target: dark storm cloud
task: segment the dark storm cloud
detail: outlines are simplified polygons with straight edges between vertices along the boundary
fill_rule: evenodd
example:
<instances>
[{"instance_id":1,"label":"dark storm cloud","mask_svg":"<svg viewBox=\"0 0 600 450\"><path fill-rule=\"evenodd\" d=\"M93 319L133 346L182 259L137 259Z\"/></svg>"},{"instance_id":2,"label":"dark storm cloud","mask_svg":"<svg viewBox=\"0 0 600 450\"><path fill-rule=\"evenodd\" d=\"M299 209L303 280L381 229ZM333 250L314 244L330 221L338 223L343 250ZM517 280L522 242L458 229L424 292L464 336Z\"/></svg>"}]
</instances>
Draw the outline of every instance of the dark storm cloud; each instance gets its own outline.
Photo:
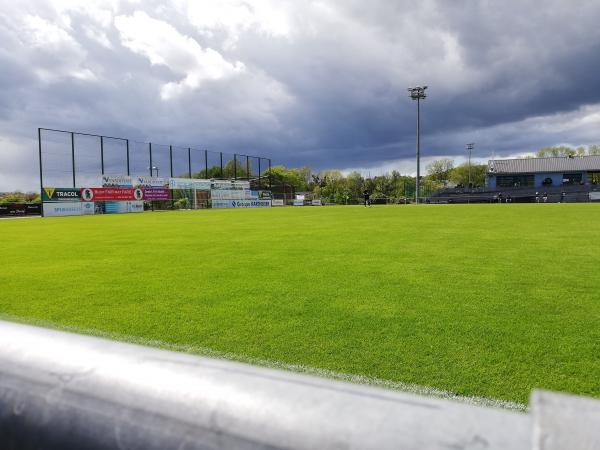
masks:
<instances>
[{"instance_id":1,"label":"dark storm cloud","mask_svg":"<svg viewBox=\"0 0 600 450\"><path fill-rule=\"evenodd\" d=\"M229 1L181 2L74 2L51 0L43 2L30 1L4 5L0 13L0 144L0 189L35 187L36 127L44 126L79 130L223 151L267 155L276 163L318 168L393 167L395 161L414 156L415 105L407 96L406 87L420 83L429 85L429 95L423 105L424 154L428 157L462 155L464 142L476 141L478 157L513 155L558 143L584 144L598 141L600 90L600 29L600 3L591 1L501 2L386 1L254 2Z\"/></svg>"}]
</instances>

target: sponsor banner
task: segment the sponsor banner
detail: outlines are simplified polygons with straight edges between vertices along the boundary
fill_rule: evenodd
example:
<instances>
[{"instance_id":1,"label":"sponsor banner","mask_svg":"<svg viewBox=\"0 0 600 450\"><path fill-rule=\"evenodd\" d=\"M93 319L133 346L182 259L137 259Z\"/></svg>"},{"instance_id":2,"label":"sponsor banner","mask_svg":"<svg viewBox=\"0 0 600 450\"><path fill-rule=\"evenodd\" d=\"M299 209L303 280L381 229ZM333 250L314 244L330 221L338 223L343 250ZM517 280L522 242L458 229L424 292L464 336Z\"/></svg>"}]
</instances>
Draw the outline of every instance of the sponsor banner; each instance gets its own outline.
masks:
<instances>
[{"instance_id":1,"label":"sponsor banner","mask_svg":"<svg viewBox=\"0 0 600 450\"><path fill-rule=\"evenodd\" d=\"M282 199L273 199L272 202L272 206L284 206L284 200Z\"/></svg>"},{"instance_id":2,"label":"sponsor banner","mask_svg":"<svg viewBox=\"0 0 600 450\"><path fill-rule=\"evenodd\" d=\"M322 206L322 200L320 199L313 199L312 202L312 206Z\"/></svg>"},{"instance_id":3,"label":"sponsor banner","mask_svg":"<svg viewBox=\"0 0 600 450\"><path fill-rule=\"evenodd\" d=\"M211 198L219 200L247 200L258 199L258 194L253 198L251 191L235 189L218 189L214 190L211 190Z\"/></svg>"},{"instance_id":4,"label":"sponsor banner","mask_svg":"<svg viewBox=\"0 0 600 450\"><path fill-rule=\"evenodd\" d=\"M82 214L82 202L43 202L43 208L44 216L50 217L57 216L76 216Z\"/></svg>"},{"instance_id":5,"label":"sponsor banner","mask_svg":"<svg viewBox=\"0 0 600 450\"><path fill-rule=\"evenodd\" d=\"M85 215L91 215L95 214L95 203L93 202L82 202L82 214Z\"/></svg>"},{"instance_id":6,"label":"sponsor banner","mask_svg":"<svg viewBox=\"0 0 600 450\"><path fill-rule=\"evenodd\" d=\"M216 180L212 182L212 189L215 190L225 189L226 190L250 190L250 181L240 181L220 180Z\"/></svg>"},{"instance_id":7,"label":"sponsor banner","mask_svg":"<svg viewBox=\"0 0 600 450\"><path fill-rule=\"evenodd\" d=\"M170 200L170 192L168 188L144 188L143 191L143 199L148 201L153 200Z\"/></svg>"},{"instance_id":8,"label":"sponsor banner","mask_svg":"<svg viewBox=\"0 0 600 450\"><path fill-rule=\"evenodd\" d=\"M144 202L142 201L131 201L126 203L128 203L128 211L132 213L137 213L144 212Z\"/></svg>"},{"instance_id":9,"label":"sponsor banner","mask_svg":"<svg viewBox=\"0 0 600 450\"><path fill-rule=\"evenodd\" d=\"M133 180L131 176L118 176L102 175L102 187L112 187L129 188L133 188Z\"/></svg>"},{"instance_id":10,"label":"sponsor banner","mask_svg":"<svg viewBox=\"0 0 600 450\"><path fill-rule=\"evenodd\" d=\"M129 213L129 206L127 201L106 201L104 205L104 212L108 214Z\"/></svg>"},{"instance_id":11,"label":"sponsor banner","mask_svg":"<svg viewBox=\"0 0 600 450\"><path fill-rule=\"evenodd\" d=\"M146 188L161 188L169 185L164 178L160 177L140 176L133 178L133 187Z\"/></svg>"},{"instance_id":12,"label":"sponsor banner","mask_svg":"<svg viewBox=\"0 0 600 450\"><path fill-rule=\"evenodd\" d=\"M46 202L69 201L80 201L80 189L74 188L62 188L44 187L42 190L42 201Z\"/></svg>"},{"instance_id":13,"label":"sponsor banner","mask_svg":"<svg viewBox=\"0 0 600 450\"><path fill-rule=\"evenodd\" d=\"M0 216L15 216L36 215L40 215L42 210L41 209L41 204L35 204L13 203L8 203L6 204L0 204Z\"/></svg>"},{"instance_id":14,"label":"sponsor banner","mask_svg":"<svg viewBox=\"0 0 600 450\"><path fill-rule=\"evenodd\" d=\"M81 199L86 202L97 201L116 201L139 200L143 200L143 189L123 188L83 188L81 191Z\"/></svg>"},{"instance_id":15,"label":"sponsor banner","mask_svg":"<svg viewBox=\"0 0 600 450\"><path fill-rule=\"evenodd\" d=\"M271 200L216 200L212 199L212 207L215 208L260 208L271 207Z\"/></svg>"},{"instance_id":16,"label":"sponsor banner","mask_svg":"<svg viewBox=\"0 0 600 450\"><path fill-rule=\"evenodd\" d=\"M589 199L592 201L599 201L600 199L600 192L590 192L589 195Z\"/></svg>"},{"instance_id":17,"label":"sponsor banner","mask_svg":"<svg viewBox=\"0 0 600 450\"><path fill-rule=\"evenodd\" d=\"M271 199L271 191L264 191L264 190L258 192L258 197L261 199Z\"/></svg>"},{"instance_id":18,"label":"sponsor banner","mask_svg":"<svg viewBox=\"0 0 600 450\"><path fill-rule=\"evenodd\" d=\"M211 190L211 186L212 184L211 180L194 179L178 178L169 178L169 189L182 189L207 190L207 191Z\"/></svg>"},{"instance_id":19,"label":"sponsor banner","mask_svg":"<svg viewBox=\"0 0 600 450\"><path fill-rule=\"evenodd\" d=\"M293 202L293 206L304 206L304 199L294 199Z\"/></svg>"}]
</instances>

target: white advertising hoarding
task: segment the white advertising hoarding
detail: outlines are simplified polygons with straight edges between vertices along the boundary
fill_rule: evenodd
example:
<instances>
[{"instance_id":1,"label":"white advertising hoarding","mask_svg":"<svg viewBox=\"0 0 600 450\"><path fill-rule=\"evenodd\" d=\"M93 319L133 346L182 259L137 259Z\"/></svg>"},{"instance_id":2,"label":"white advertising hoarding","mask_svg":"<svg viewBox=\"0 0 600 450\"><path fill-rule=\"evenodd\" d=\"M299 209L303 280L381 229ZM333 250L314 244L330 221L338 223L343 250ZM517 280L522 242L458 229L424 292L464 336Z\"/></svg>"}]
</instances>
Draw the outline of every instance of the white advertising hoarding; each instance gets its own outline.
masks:
<instances>
[{"instance_id":1,"label":"white advertising hoarding","mask_svg":"<svg viewBox=\"0 0 600 450\"><path fill-rule=\"evenodd\" d=\"M85 215L91 215L95 214L95 203L93 202L82 202L82 214Z\"/></svg>"},{"instance_id":2,"label":"white advertising hoarding","mask_svg":"<svg viewBox=\"0 0 600 450\"><path fill-rule=\"evenodd\" d=\"M272 206L284 206L284 200L282 199L273 199L272 202Z\"/></svg>"},{"instance_id":3,"label":"white advertising hoarding","mask_svg":"<svg viewBox=\"0 0 600 450\"><path fill-rule=\"evenodd\" d=\"M312 205L315 206L322 206L322 200L320 199L313 199L312 201Z\"/></svg>"},{"instance_id":4,"label":"white advertising hoarding","mask_svg":"<svg viewBox=\"0 0 600 450\"><path fill-rule=\"evenodd\" d=\"M590 192L589 195L589 199L592 201L599 201L600 199L600 192Z\"/></svg>"},{"instance_id":5,"label":"white advertising hoarding","mask_svg":"<svg viewBox=\"0 0 600 450\"><path fill-rule=\"evenodd\" d=\"M102 187L114 187L129 188L133 187L133 182L131 176L121 175L102 175Z\"/></svg>"},{"instance_id":6,"label":"white advertising hoarding","mask_svg":"<svg viewBox=\"0 0 600 450\"><path fill-rule=\"evenodd\" d=\"M212 207L215 208L260 208L271 207L271 200L226 200L212 199Z\"/></svg>"},{"instance_id":7,"label":"white advertising hoarding","mask_svg":"<svg viewBox=\"0 0 600 450\"><path fill-rule=\"evenodd\" d=\"M293 206L304 206L304 200L302 199L294 199L293 202Z\"/></svg>"},{"instance_id":8,"label":"white advertising hoarding","mask_svg":"<svg viewBox=\"0 0 600 450\"><path fill-rule=\"evenodd\" d=\"M50 217L57 216L76 216L82 214L82 202L43 202L43 212L44 216Z\"/></svg>"},{"instance_id":9,"label":"white advertising hoarding","mask_svg":"<svg viewBox=\"0 0 600 450\"><path fill-rule=\"evenodd\" d=\"M211 190L212 183L211 180L196 179L176 178L169 178L169 188L174 189L184 189L207 190Z\"/></svg>"},{"instance_id":10,"label":"white advertising hoarding","mask_svg":"<svg viewBox=\"0 0 600 450\"><path fill-rule=\"evenodd\" d=\"M164 178L160 177L143 176L133 177L132 183L133 181L133 187L147 188L160 187L164 187L169 184Z\"/></svg>"},{"instance_id":11,"label":"white advertising hoarding","mask_svg":"<svg viewBox=\"0 0 600 450\"><path fill-rule=\"evenodd\" d=\"M144 202L142 201L129 201L128 204L128 212L135 213L144 212Z\"/></svg>"}]
</instances>

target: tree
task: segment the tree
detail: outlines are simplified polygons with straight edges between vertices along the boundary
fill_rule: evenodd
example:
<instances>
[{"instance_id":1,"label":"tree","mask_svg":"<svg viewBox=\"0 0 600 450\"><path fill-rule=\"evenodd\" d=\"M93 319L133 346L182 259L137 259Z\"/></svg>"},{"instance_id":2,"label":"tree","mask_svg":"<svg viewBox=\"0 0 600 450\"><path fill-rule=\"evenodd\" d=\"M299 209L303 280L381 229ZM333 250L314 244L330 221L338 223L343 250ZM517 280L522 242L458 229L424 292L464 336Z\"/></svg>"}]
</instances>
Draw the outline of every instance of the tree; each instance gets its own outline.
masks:
<instances>
[{"instance_id":1,"label":"tree","mask_svg":"<svg viewBox=\"0 0 600 450\"><path fill-rule=\"evenodd\" d=\"M596 144L590 144L588 147L588 155L600 155L600 145Z\"/></svg>"},{"instance_id":2,"label":"tree","mask_svg":"<svg viewBox=\"0 0 600 450\"><path fill-rule=\"evenodd\" d=\"M449 180L458 185L468 186L469 180L469 166L468 162L458 166L453 169L450 173ZM471 164L471 178L473 186L483 186L485 183L485 178L487 170L487 165L477 165Z\"/></svg>"},{"instance_id":3,"label":"tree","mask_svg":"<svg viewBox=\"0 0 600 450\"><path fill-rule=\"evenodd\" d=\"M448 180L450 172L454 167L454 161L448 158L441 158L443 159L436 160L431 163L426 167L427 173L431 180L442 183Z\"/></svg>"}]
</instances>

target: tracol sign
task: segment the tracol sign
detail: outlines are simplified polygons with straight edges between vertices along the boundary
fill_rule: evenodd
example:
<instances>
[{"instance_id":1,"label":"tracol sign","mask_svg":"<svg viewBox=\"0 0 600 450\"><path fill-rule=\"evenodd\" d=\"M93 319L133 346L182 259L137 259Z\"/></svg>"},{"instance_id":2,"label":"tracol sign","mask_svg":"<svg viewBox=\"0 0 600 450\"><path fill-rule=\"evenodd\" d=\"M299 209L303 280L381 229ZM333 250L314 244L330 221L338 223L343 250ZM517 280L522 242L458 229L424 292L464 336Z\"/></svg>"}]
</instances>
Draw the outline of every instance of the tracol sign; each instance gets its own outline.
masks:
<instances>
[{"instance_id":1,"label":"tracol sign","mask_svg":"<svg viewBox=\"0 0 600 450\"><path fill-rule=\"evenodd\" d=\"M64 188L59 188L45 187L42 191L42 198L44 202L67 201L80 201L81 198L80 193L80 189Z\"/></svg>"}]
</instances>

